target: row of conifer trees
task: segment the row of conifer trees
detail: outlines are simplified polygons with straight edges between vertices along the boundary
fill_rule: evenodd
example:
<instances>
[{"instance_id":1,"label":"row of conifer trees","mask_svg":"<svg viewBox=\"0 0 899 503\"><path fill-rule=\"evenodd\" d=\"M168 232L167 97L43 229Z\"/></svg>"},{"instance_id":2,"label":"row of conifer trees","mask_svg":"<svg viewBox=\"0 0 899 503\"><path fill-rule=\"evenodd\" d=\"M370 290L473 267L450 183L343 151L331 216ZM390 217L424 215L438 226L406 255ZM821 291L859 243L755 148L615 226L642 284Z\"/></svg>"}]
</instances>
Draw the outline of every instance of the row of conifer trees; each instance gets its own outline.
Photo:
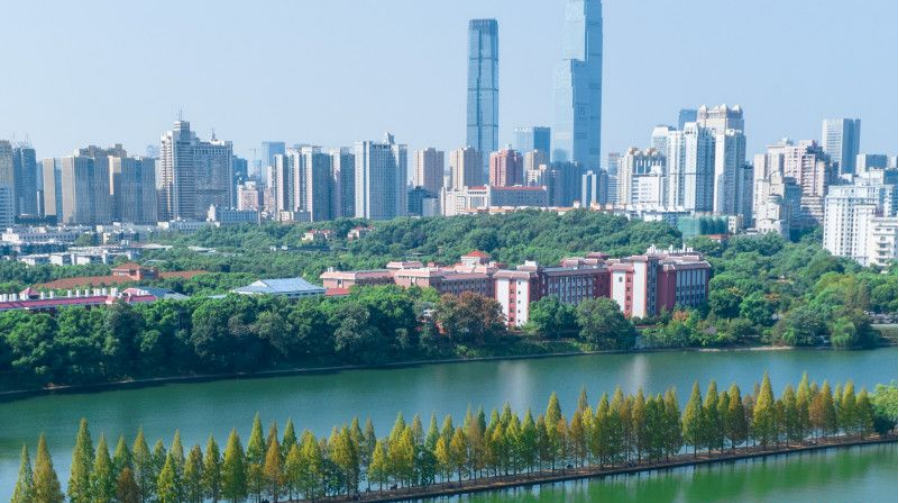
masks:
<instances>
[{"instance_id":1,"label":"row of conifer trees","mask_svg":"<svg viewBox=\"0 0 899 503\"><path fill-rule=\"evenodd\" d=\"M288 420L282 435L273 423L265 436L257 414L245 449L236 430L231 431L223 452L211 435L204 450L197 444L186 452L177 431L168 450L160 440L151 449L140 430L131 447L120 437L112 453L103 435L94 448L86 420L82 420L76 439L67 489L64 495L42 434L33 466L27 448L23 446L21 467L11 503L188 503L310 499L458 481L591 466L599 468L664 461L675 455L688 456L753 446L766 448L785 443L797 443L834 435L863 436L873 434L876 414L867 390L856 393L851 381L834 389L825 381L820 387L804 377L796 388L790 385L776 398L767 375L747 394L735 384L721 392L713 380L703 396L697 383L682 411L674 388L658 395L626 395L618 388L610 397L604 394L592 408L583 389L575 410L566 418L554 393L544 413L535 417L529 409L520 417L508 404L487 416L482 409L468 412L460 425L447 415L440 426L433 415L426 429L418 415L408 424L401 413L387 436L378 437L370 420L363 425L357 420L333 429L328 437L318 437L306 430L298 436L293 423Z\"/></svg>"}]
</instances>

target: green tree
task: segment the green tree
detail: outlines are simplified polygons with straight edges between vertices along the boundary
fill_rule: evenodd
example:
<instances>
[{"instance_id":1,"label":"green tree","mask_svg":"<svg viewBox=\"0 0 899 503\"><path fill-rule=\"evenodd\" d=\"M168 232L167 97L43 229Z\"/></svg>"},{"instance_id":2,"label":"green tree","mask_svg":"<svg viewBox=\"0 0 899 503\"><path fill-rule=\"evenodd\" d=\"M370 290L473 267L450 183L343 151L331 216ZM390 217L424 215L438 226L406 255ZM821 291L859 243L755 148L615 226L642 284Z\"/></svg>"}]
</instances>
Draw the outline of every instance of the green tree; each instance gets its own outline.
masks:
<instances>
[{"instance_id":1,"label":"green tree","mask_svg":"<svg viewBox=\"0 0 899 503\"><path fill-rule=\"evenodd\" d=\"M222 488L221 493L223 498L233 503L239 503L245 501L248 495L247 482L247 464L245 456L239 436L235 430L231 430L224 454L222 466Z\"/></svg>"},{"instance_id":2,"label":"green tree","mask_svg":"<svg viewBox=\"0 0 899 503\"><path fill-rule=\"evenodd\" d=\"M461 428L457 428L454 432L450 444L450 456L453 464L457 472L459 482L461 482L467 461L468 445L465 433Z\"/></svg>"},{"instance_id":3,"label":"green tree","mask_svg":"<svg viewBox=\"0 0 899 503\"><path fill-rule=\"evenodd\" d=\"M545 296L536 302L530 303L529 320L535 330L544 337L550 339L558 339L576 334L578 328L574 306L563 304L556 296Z\"/></svg>"},{"instance_id":4,"label":"green tree","mask_svg":"<svg viewBox=\"0 0 899 503\"><path fill-rule=\"evenodd\" d=\"M203 467L204 463L203 454L199 445L194 445L189 452L185 465L182 480L182 491L185 503L203 503L205 491L204 488L204 478Z\"/></svg>"},{"instance_id":5,"label":"green tree","mask_svg":"<svg viewBox=\"0 0 899 503\"><path fill-rule=\"evenodd\" d=\"M725 429L725 435L731 445L732 450L748 440L749 429L740 388L734 382L728 391L728 408L724 419Z\"/></svg>"},{"instance_id":6,"label":"green tree","mask_svg":"<svg viewBox=\"0 0 899 503\"><path fill-rule=\"evenodd\" d=\"M159 474L156 487L156 495L158 503L178 503L181 501L180 496L180 489L177 474L177 468L171 452L166 455L166 460Z\"/></svg>"},{"instance_id":7,"label":"green tree","mask_svg":"<svg viewBox=\"0 0 899 503\"><path fill-rule=\"evenodd\" d=\"M213 436L210 434L204 455L202 474L203 480L204 498L210 499L213 503L217 503L222 496L223 481L222 478L222 461L219 447Z\"/></svg>"},{"instance_id":8,"label":"green tree","mask_svg":"<svg viewBox=\"0 0 899 503\"><path fill-rule=\"evenodd\" d=\"M42 433L39 439L34 470L34 495L33 499L34 503L64 503L65 498L61 489L60 483L54 468L51 456L47 447L45 438Z\"/></svg>"},{"instance_id":9,"label":"green tree","mask_svg":"<svg viewBox=\"0 0 899 503\"><path fill-rule=\"evenodd\" d=\"M154 496L156 491L155 486L158 475L155 468L151 453L146 442L142 428L140 428L134 442L132 449L132 459L134 470L134 478L138 488L139 497L140 503L147 503Z\"/></svg>"},{"instance_id":10,"label":"green tree","mask_svg":"<svg viewBox=\"0 0 899 503\"><path fill-rule=\"evenodd\" d=\"M116 476L111 458L110 457L107 443L104 436L101 435L97 448L96 454L90 477L90 482L92 498L91 501L95 503L111 503L115 500L116 484Z\"/></svg>"},{"instance_id":11,"label":"green tree","mask_svg":"<svg viewBox=\"0 0 899 503\"><path fill-rule=\"evenodd\" d=\"M247 486L248 494L254 496L256 503L260 501L265 488L264 469L266 450L261 421L259 414L257 413L254 418L250 437L247 444L246 455Z\"/></svg>"},{"instance_id":12,"label":"green tree","mask_svg":"<svg viewBox=\"0 0 899 503\"><path fill-rule=\"evenodd\" d=\"M305 432L301 441L302 452L302 470L300 478L300 488L305 498L314 500L321 494L321 480L323 472L323 465L324 461L322 451L320 446L313 435L309 432Z\"/></svg>"},{"instance_id":13,"label":"green tree","mask_svg":"<svg viewBox=\"0 0 899 503\"><path fill-rule=\"evenodd\" d=\"M665 434L665 453L666 459L678 453L682 447L683 443L683 426L681 422L681 415L677 395L674 389L671 388L666 391L664 398L665 406L665 422L667 426Z\"/></svg>"},{"instance_id":14,"label":"green tree","mask_svg":"<svg viewBox=\"0 0 899 503\"><path fill-rule=\"evenodd\" d=\"M298 444L295 441L291 446L285 461L284 472L284 489L287 496L288 500L293 500L300 490L301 477L303 466L302 454Z\"/></svg>"},{"instance_id":15,"label":"green tree","mask_svg":"<svg viewBox=\"0 0 899 503\"><path fill-rule=\"evenodd\" d=\"M766 371L759 392L754 405L752 425L754 438L760 443L763 448L767 448L770 443L777 440L778 430L776 410L776 405L769 377Z\"/></svg>"},{"instance_id":16,"label":"green tree","mask_svg":"<svg viewBox=\"0 0 899 503\"><path fill-rule=\"evenodd\" d=\"M698 450L704 446L703 441L705 437L704 432L704 426L705 422L704 417L703 402L698 382L694 382L690 397L687 403L684 411L682 436L687 445L692 446L694 451L694 457L696 457Z\"/></svg>"},{"instance_id":17,"label":"green tree","mask_svg":"<svg viewBox=\"0 0 899 503\"><path fill-rule=\"evenodd\" d=\"M93 460L94 452L91 437L86 419L81 419L75 445L73 450L69 481L67 491L71 503L92 503L92 493L90 480L90 476L93 464Z\"/></svg>"},{"instance_id":18,"label":"green tree","mask_svg":"<svg viewBox=\"0 0 899 503\"><path fill-rule=\"evenodd\" d=\"M117 475L126 468L133 468L132 461L132 455L125 440L124 436L120 436L118 440L112 460L113 464L113 473Z\"/></svg>"},{"instance_id":19,"label":"green tree","mask_svg":"<svg viewBox=\"0 0 899 503\"><path fill-rule=\"evenodd\" d=\"M388 474L390 471L386 445L382 440L377 440L372 455L372 460L368 469L368 478L371 482L375 482L382 490L388 479ZM438 442L445 442L445 439L441 438Z\"/></svg>"},{"instance_id":20,"label":"green tree","mask_svg":"<svg viewBox=\"0 0 899 503\"><path fill-rule=\"evenodd\" d=\"M899 411L899 389L894 381L889 386L880 384L876 386L871 401L874 408L874 426L876 432L883 435L896 428L897 420L897 411Z\"/></svg>"},{"instance_id":21,"label":"green tree","mask_svg":"<svg viewBox=\"0 0 899 503\"><path fill-rule=\"evenodd\" d=\"M636 339L636 330L631 322L624 316L616 302L607 298L601 297L584 301L577 306L577 323L580 328L579 337L598 349L632 349Z\"/></svg>"},{"instance_id":22,"label":"green tree","mask_svg":"<svg viewBox=\"0 0 899 503\"><path fill-rule=\"evenodd\" d=\"M10 503L31 503L35 496L34 481L34 474L27 447L23 445L21 455L21 459L19 471L12 498Z\"/></svg>"}]
</instances>

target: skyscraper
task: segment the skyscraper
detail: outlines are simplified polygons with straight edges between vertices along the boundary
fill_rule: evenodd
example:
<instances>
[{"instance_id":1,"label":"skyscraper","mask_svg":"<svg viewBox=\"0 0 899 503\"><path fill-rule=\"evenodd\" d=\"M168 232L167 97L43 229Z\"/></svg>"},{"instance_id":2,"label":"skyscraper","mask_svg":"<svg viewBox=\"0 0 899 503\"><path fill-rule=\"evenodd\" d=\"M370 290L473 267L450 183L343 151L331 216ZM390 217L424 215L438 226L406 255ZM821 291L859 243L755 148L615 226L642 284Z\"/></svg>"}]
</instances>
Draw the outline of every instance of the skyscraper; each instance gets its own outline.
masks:
<instances>
[{"instance_id":1,"label":"skyscraper","mask_svg":"<svg viewBox=\"0 0 899 503\"><path fill-rule=\"evenodd\" d=\"M620 159L618 175L618 204L627 205L637 204L639 200L638 182L640 178L651 174L654 167L658 167L660 171L664 171L666 158L664 154L651 148L644 151L632 146Z\"/></svg>"},{"instance_id":2,"label":"skyscraper","mask_svg":"<svg viewBox=\"0 0 899 503\"><path fill-rule=\"evenodd\" d=\"M552 160L576 162L582 170L592 170L596 172L600 169L601 137L602 57L603 22L601 0L567 0L566 4L562 62L556 70L554 77L554 123L552 131Z\"/></svg>"},{"instance_id":3,"label":"skyscraper","mask_svg":"<svg viewBox=\"0 0 899 503\"><path fill-rule=\"evenodd\" d=\"M321 152L319 147L303 147L301 150L303 169L305 175L304 192L304 210L309 213L310 221L317 222L331 219L331 160L329 155Z\"/></svg>"},{"instance_id":4,"label":"skyscraper","mask_svg":"<svg viewBox=\"0 0 899 503\"><path fill-rule=\"evenodd\" d=\"M669 133L666 161L668 173L668 194L666 204L672 207L680 207L692 211L708 212L713 210L714 198L714 160L715 156L714 137L709 129L694 123L687 123L683 131L673 131Z\"/></svg>"},{"instance_id":5,"label":"skyscraper","mask_svg":"<svg viewBox=\"0 0 899 503\"><path fill-rule=\"evenodd\" d=\"M698 111L695 122L699 125L710 130L712 134L717 134L722 133L729 129L740 131L744 131L744 122L742 109L739 104L732 107L723 104L709 108L705 105L701 106Z\"/></svg>"},{"instance_id":6,"label":"skyscraper","mask_svg":"<svg viewBox=\"0 0 899 503\"><path fill-rule=\"evenodd\" d=\"M474 19L469 22L468 41L467 122L467 144L481 153L482 165L482 172L486 178L488 155L498 149L498 25L496 19Z\"/></svg>"},{"instance_id":7,"label":"skyscraper","mask_svg":"<svg viewBox=\"0 0 899 503\"><path fill-rule=\"evenodd\" d=\"M261 145L260 157L257 160L257 172L253 174L261 179L265 174L268 168L274 165L276 155L281 155L285 154L285 142L273 141L263 141Z\"/></svg>"},{"instance_id":8,"label":"skyscraper","mask_svg":"<svg viewBox=\"0 0 899 503\"><path fill-rule=\"evenodd\" d=\"M507 186L524 185L523 161L521 155L517 151L509 149L504 149L491 153L489 161L490 166L489 175L489 184L494 187L499 186Z\"/></svg>"},{"instance_id":9,"label":"skyscraper","mask_svg":"<svg viewBox=\"0 0 899 503\"><path fill-rule=\"evenodd\" d=\"M838 174L842 175L855 173L856 158L859 152L861 119L838 118L824 120L822 126L822 146L825 153L830 156L832 162L836 167Z\"/></svg>"},{"instance_id":10,"label":"skyscraper","mask_svg":"<svg viewBox=\"0 0 899 503\"><path fill-rule=\"evenodd\" d=\"M481 168L482 164L482 155L474 147L470 146L469 147L452 151L449 158L450 184L447 188L456 189L485 185L485 175Z\"/></svg>"},{"instance_id":11,"label":"skyscraper","mask_svg":"<svg viewBox=\"0 0 899 503\"><path fill-rule=\"evenodd\" d=\"M112 212L114 221L144 224L156 223L157 206L155 183L155 159L149 158L137 158L125 156L109 157L110 190L112 199Z\"/></svg>"},{"instance_id":12,"label":"skyscraper","mask_svg":"<svg viewBox=\"0 0 899 503\"><path fill-rule=\"evenodd\" d=\"M413 174L413 185L418 186L423 188L433 195L439 194L440 190L443 186L444 178L444 152L431 147L423 150L419 150L415 152L415 170Z\"/></svg>"},{"instance_id":13,"label":"skyscraper","mask_svg":"<svg viewBox=\"0 0 899 503\"><path fill-rule=\"evenodd\" d=\"M332 186L331 194L332 206L332 218L351 218L355 216L355 155L347 148L335 148L330 150Z\"/></svg>"},{"instance_id":14,"label":"skyscraper","mask_svg":"<svg viewBox=\"0 0 899 503\"><path fill-rule=\"evenodd\" d=\"M679 111L678 122L678 129L682 131L686 123L697 121L697 109L682 109Z\"/></svg>"},{"instance_id":15,"label":"skyscraper","mask_svg":"<svg viewBox=\"0 0 899 503\"><path fill-rule=\"evenodd\" d=\"M12 146L10 142L4 140L0 142L0 224L5 225L13 225L16 214L16 199L14 169L14 158Z\"/></svg>"},{"instance_id":16,"label":"skyscraper","mask_svg":"<svg viewBox=\"0 0 899 503\"><path fill-rule=\"evenodd\" d=\"M112 221L112 208L110 190L109 164L105 155L90 156L84 154L90 152L91 148L83 149L74 155L59 159L57 165L59 173L57 192L60 198L61 214L56 215L60 224L81 224L88 225L107 224Z\"/></svg>"},{"instance_id":17,"label":"skyscraper","mask_svg":"<svg viewBox=\"0 0 899 503\"><path fill-rule=\"evenodd\" d=\"M513 133L513 149L519 152L524 153L534 151L540 151L548 156L551 152L550 148L551 144L551 130L549 127L534 126L528 127L516 128Z\"/></svg>"},{"instance_id":18,"label":"skyscraper","mask_svg":"<svg viewBox=\"0 0 899 503\"><path fill-rule=\"evenodd\" d=\"M743 174L742 170L745 164L746 138L742 131L730 129L715 134L714 197L713 211L717 213L732 215L742 213L741 202L743 198L741 192L744 186Z\"/></svg>"},{"instance_id":19,"label":"skyscraper","mask_svg":"<svg viewBox=\"0 0 899 503\"><path fill-rule=\"evenodd\" d=\"M388 220L405 214L407 210L407 149L406 145L396 144L392 134L387 133L384 142L363 141L355 144L355 207L356 217L377 220Z\"/></svg>"},{"instance_id":20,"label":"skyscraper","mask_svg":"<svg viewBox=\"0 0 899 503\"><path fill-rule=\"evenodd\" d=\"M40 176L38 169L35 150L27 145L20 145L13 148L13 163L15 184L16 210L17 215L40 216L39 194Z\"/></svg>"},{"instance_id":21,"label":"skyscraper","mask_svg":"<svg viewBox=\"0 0 899 503\"><path fill-rule=\"evenodd\" d=\"M161 139L159 175L158 179L159 193L158 218L163 221L175 219L194 220L205 220L209 206L231 207L233 199L232 146L230 142L218 140L214 137L208 142L200 140L190 128L190 122L180 120L175 122L173 130L165 133Z\"/></svg>"}]
</instances>

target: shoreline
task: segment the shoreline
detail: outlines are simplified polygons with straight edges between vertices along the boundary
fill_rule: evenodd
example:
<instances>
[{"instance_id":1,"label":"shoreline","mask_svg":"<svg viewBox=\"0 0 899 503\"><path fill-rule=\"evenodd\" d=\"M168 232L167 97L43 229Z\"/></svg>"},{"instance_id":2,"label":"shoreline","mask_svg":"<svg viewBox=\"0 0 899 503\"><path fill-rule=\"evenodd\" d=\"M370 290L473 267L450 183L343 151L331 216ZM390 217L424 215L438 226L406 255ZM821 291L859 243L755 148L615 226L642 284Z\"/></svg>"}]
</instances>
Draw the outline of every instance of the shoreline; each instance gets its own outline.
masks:
<instances>
[{"instance_id":1,"label":"shoreline","mask_svg":"<svg viewBox=\"0 0 899 503\"><path fill-rule=\"evenodd\" d=\"M723 463L835 449L878 445L897 444L897 434L891 434L886 437L829 440L825 441L819 439L819 443L784 446L762 450L757 447L740 447L736 451L714 454L701 454L696 459L692 453L681 454L666 461L639 464L634 466L619 466L603 468L593 467L568 469L552 472L543 472L484 478L471 481L442 483L428 486L362 493L355 497L344 496L323 498L318 500L336 503L341 502L362 501L370 503L382 503L417 500L512 489L520 487L526 487L589 479L600 479L610 476L625 475ZM306 503L312 500L297 499L284 501L284 503Z\"/></svg>"},{"instance_id":2,"label":"shoreline","mask_svg":"<svg viewBox=\"0 0 899 503\"><path fill-rule=\"evenodd\" d=\"M37 396L68 393L87 393L131 389L169 384L210 382L233 379L256 379L359 370L379 370L429 365L522 360L584 356L685 352L709 353L728 352L776 351L838 351L830 346L802 347L759 345L757 346L736 346L716 348L689 347L683 348L654 348L627 350L572 351L513 355L489 356L467 358L459 357L443 359L410 360L377 364L316 366L254 371L155 377L84 385L68 385L43 388L0 391L0 403ZM888 347L896 347L895 343L885 343L869 349L839 351L864 351Z\"/></svg>"}]
</instances>

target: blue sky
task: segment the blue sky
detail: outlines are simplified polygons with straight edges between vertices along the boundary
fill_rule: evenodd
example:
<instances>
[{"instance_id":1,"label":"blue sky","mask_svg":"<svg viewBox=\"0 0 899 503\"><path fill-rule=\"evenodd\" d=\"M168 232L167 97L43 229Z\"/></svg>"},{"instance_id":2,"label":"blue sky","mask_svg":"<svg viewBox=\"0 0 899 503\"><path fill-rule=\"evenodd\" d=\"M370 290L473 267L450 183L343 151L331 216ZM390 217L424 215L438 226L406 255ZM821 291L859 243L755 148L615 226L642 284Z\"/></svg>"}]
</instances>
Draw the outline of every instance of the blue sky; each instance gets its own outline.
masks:
<instances>
[{"instance_id":1,"label":"blue sky","mask_svg":"<svg viewBox=\"0 0 899 503\"><path fill-rule=\"evenodd\" d=\"M265 139L339 146L363 139L379 139L387 129L413 149L431 145L448 150L464 144L466 47L467 20L476 17L497 17L500 31L500 143L509 143L513 127L551 123L551 72L560 58L564 0L413 0L183 1L17 0L3 6L0 94L0 138L30 139L41 157L60 155L90 143L104 145L120 142L139 155L169 127L181 108L203 138L214 128L219 138L233 140L236 154L253 159L252 149ZM831 115L861 117L863 152L897 152L897 0L832 1L808 0L605 0L603 152L647 145L652 125L676 122L678 108L737 102L745 109L749 156L782 137L819 138L821 119Z\"/></svg>"}]
</instances>

